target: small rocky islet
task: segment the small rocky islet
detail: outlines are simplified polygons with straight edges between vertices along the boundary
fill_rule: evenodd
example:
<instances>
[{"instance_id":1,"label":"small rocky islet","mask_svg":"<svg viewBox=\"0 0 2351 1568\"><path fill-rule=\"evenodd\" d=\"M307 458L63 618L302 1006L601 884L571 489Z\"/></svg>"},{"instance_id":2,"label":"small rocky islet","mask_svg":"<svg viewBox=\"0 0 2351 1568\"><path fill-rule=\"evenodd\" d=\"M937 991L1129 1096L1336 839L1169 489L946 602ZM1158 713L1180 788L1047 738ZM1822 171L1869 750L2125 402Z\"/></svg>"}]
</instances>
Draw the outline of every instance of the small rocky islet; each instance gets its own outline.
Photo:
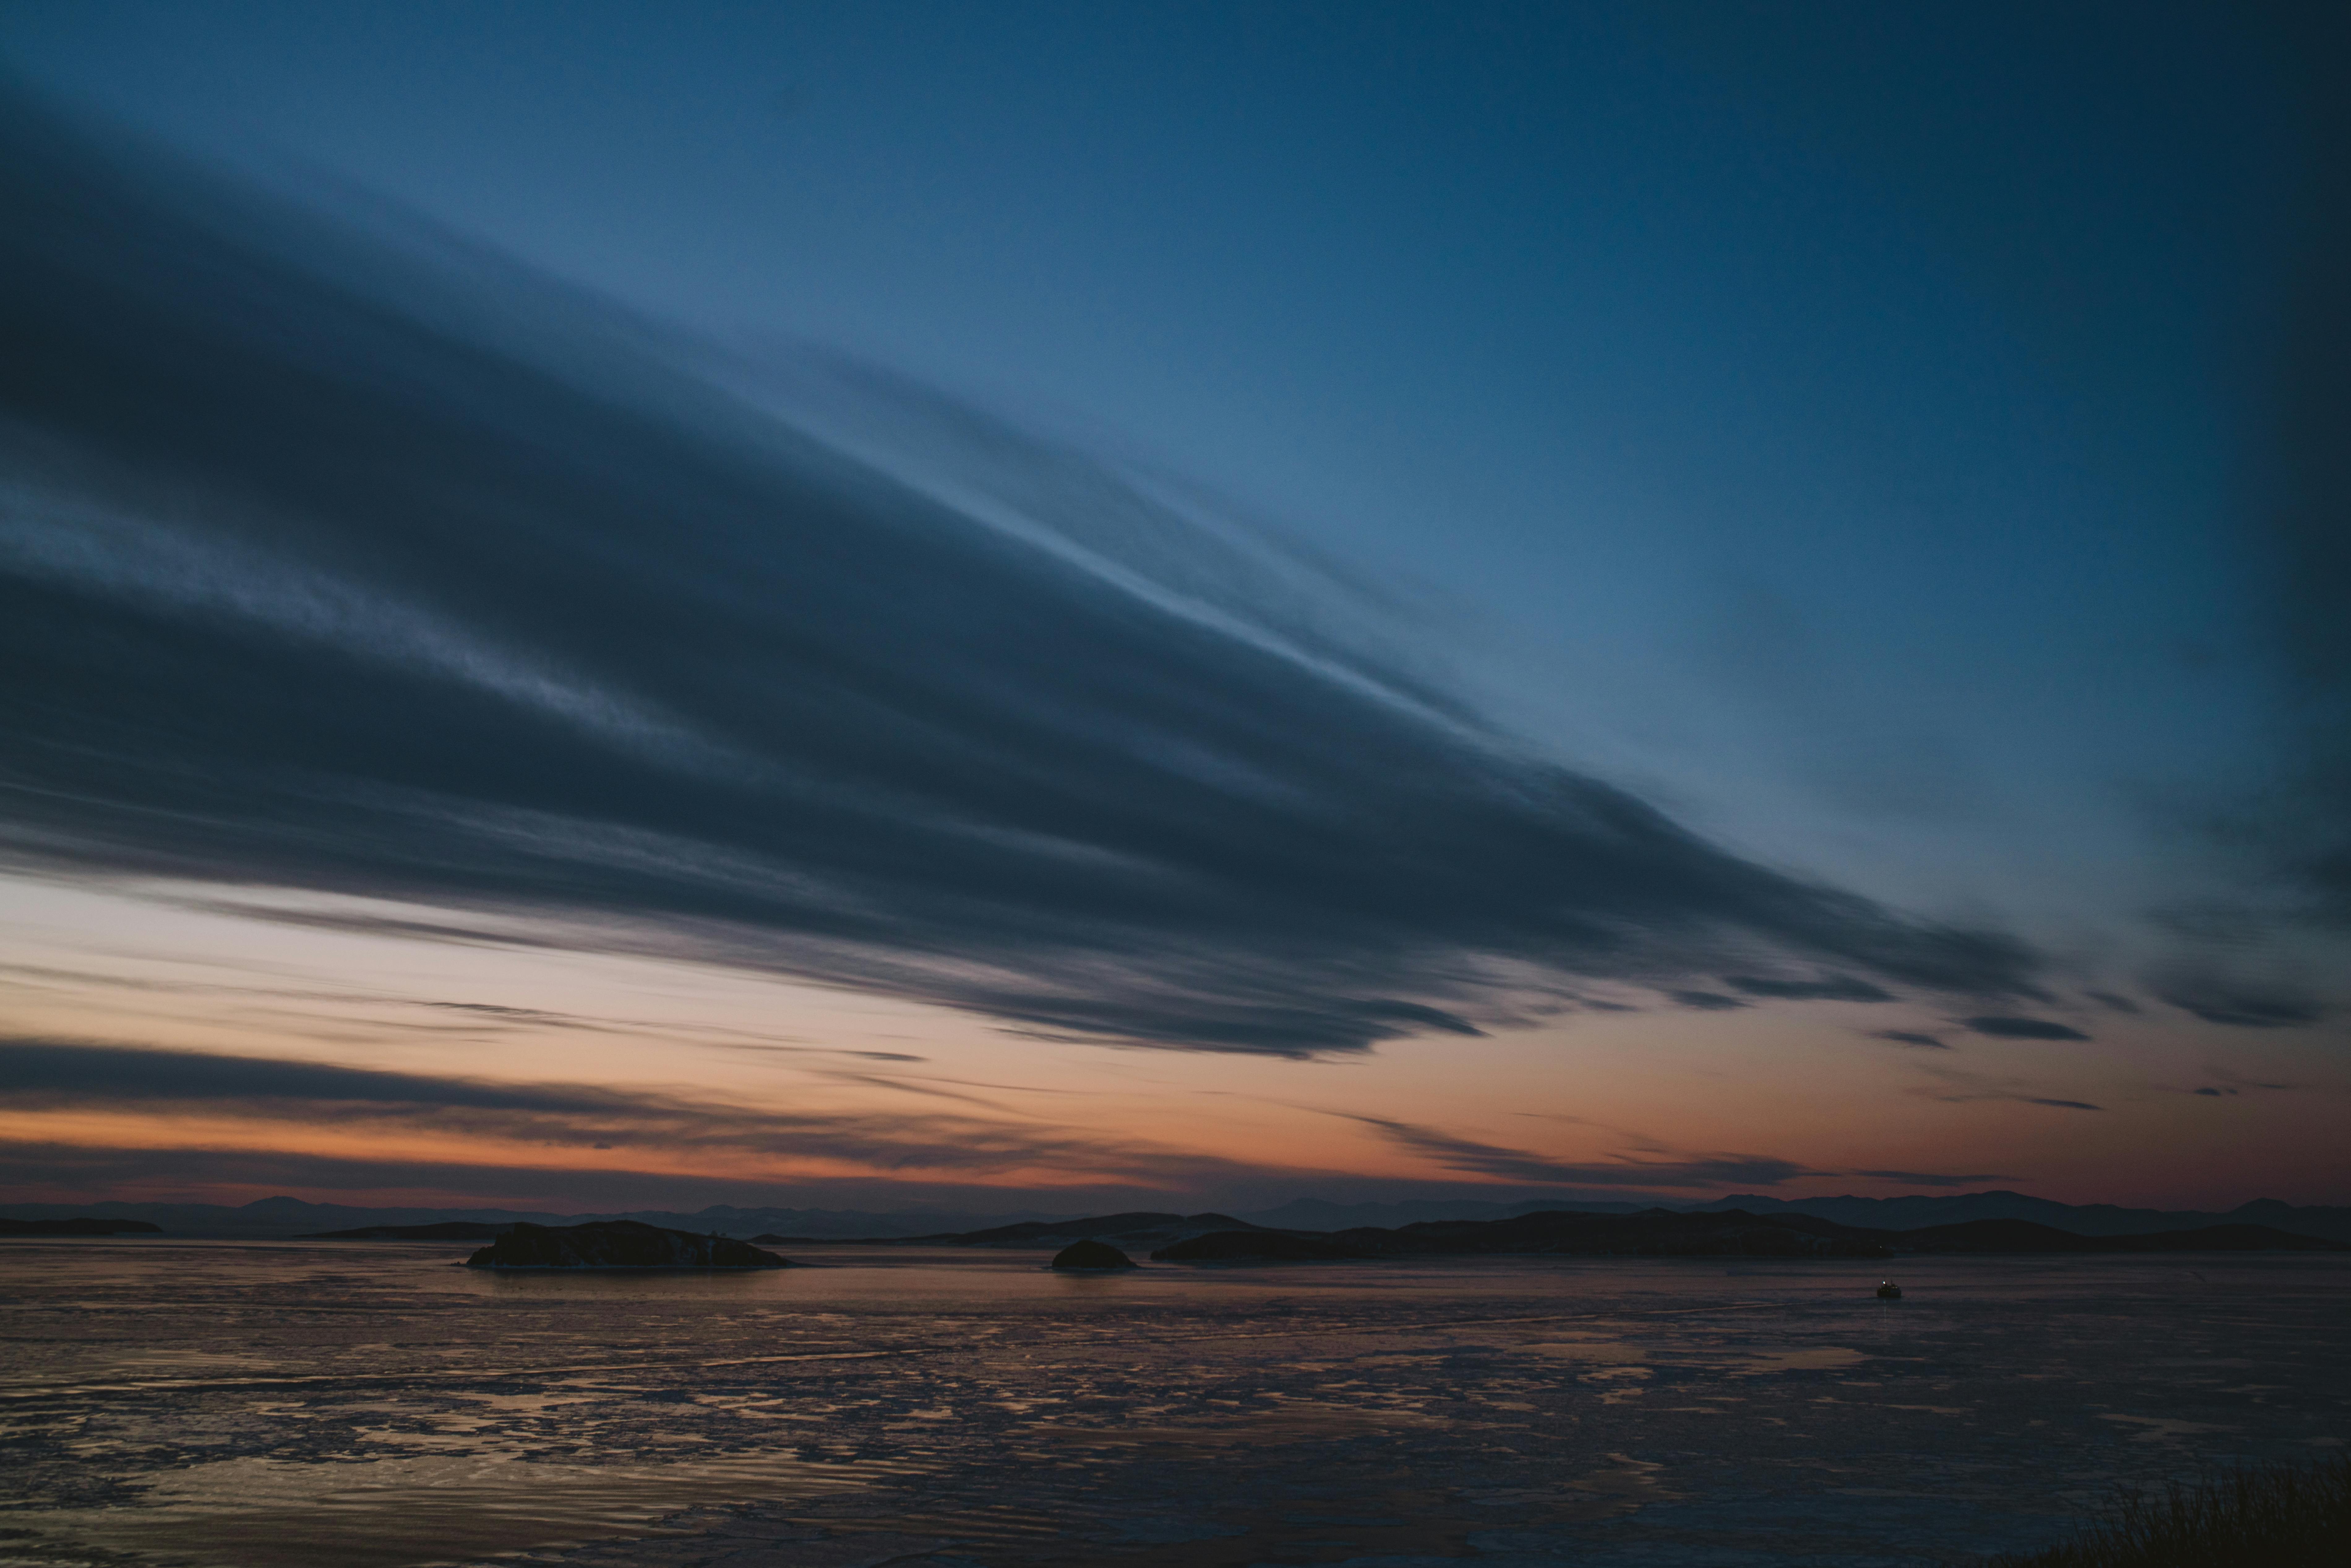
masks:
<instances>
[{"instance_id":1,"label":"small rocky islet","mask_svg":"<svg viewBox=\"0 0 2351 1568\"><path fill-rule=\"evenodd\" d=\"M1132 1269L1137 1267L1125 1253L1116 1247L1097 1239L1084 1239L1062 1249L1053 1258L1050 1267L1057 1270L1094 1272Z\"/></svg>"},{"instance_id":2,"label":"small rocky islet","mask_svg":"<svg viewBox=\"0 0 2351 1568\"><path fill-rule=\"evenodd\" d=\"M465 1267L509 1270L757 1270L792 1267L790 1260L745 1241L716 1235L699 1235L627 1219L560 1227L517 1223L465 1260Z\"/></svg>"}]
</instances>

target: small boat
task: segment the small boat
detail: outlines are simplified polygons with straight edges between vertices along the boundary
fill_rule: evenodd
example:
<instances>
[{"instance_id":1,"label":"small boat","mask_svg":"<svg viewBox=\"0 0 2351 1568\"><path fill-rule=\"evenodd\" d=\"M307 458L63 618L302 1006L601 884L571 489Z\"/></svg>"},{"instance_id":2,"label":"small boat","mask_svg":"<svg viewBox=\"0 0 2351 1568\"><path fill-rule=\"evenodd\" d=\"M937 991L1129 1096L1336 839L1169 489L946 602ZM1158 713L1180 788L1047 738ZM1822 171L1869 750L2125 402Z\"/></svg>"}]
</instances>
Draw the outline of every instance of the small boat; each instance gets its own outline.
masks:
<instances>
[{"instance_id":1,"label":"small boat","mask_svg":"<svg viewBox=\"0 0 2351 1568\"><path fill-rule=\"evenodd\" d=\"M1876 1294L1880 1300L1900 1300L1904 1294L1898 1286L1887 1281L1882 1281L1876 1290Z\"/></svg>"}]
</instances>

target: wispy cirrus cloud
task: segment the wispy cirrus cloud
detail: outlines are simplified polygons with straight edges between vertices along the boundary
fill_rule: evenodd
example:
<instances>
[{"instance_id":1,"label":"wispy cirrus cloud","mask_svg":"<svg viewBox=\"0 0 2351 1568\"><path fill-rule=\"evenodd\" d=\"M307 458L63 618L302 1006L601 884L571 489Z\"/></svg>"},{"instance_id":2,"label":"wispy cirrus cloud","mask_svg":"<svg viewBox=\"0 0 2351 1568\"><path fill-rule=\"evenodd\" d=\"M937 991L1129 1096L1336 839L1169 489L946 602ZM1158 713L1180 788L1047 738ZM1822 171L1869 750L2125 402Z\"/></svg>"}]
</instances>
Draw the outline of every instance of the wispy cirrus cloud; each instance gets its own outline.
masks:
<instances>
[{"instance_id":1,"label":"wispy cirrus cloud","mask_svg":"<svg viewBox=\"0 0 2351 1568\"><path fill-rule=\"evenodd\" d=\"M929 1058L912 1052L828 1044L689 1019L665 1020L466 1000L441 999L359 988L229 980L193 980L121 971L0 962L0 985L87 997L123 994L203 998L268 1016L274 1031L293 1038L345 1041L367 1039L382 1031L447 1034L461 1038L495 1039L528 1033L605 1034L677 1042L730 1051L903 1063L925 1062ZM310 1009L287 1009L286 1003L318 1004ZM302 1019L323 1027L301 1028Z\"/></svg>"},{"instance_id":2,"label":"wispy cirrus cloud","mask_svg":"<svg viewBox=\"0 0 2351 1568\"><path fill-rule=\"evenodd\" d=\"M2153 988L2159 998L2207 1022L2250 1029L2290 1029L2320 1022L2329 1010L2307 988L2219 976L2204 970L2176 969L2159 978Z\"/></svg>"},{"instance_id":3,"label":"wispy cirrus cloud","mask_svg":"<svg viewBox=\"0 0 2351 1568\"><path fill-rule=\"evenodd\" d=\"M1943 1188L1969 1186L1993 1181L2014 1181L2022 1178L2011 1174L1998 1173L1928 1173L1902 1170L1870 1169L1852 1169L1835 1174L1903 1183L1910 1186Z\"/></svg>"},{"instance_id":4,"label":"wispy cirrus cloud","mask_svg":"<svg viewBox=\"0 0 2351 1568\"><path fill-rule=\"evenodd\" d=\"M1728 984L1749 996L1796 1000L1836 1000L1860 1002L1882 1002L1896 999L1885 988L1847 976L1834 975L1798 979L1774 978L1748 976L1728 977Z\"/></svg>"},{"instance_id":5,"label":"wispy cirrus cloud","mask_svg":"<svg viewBox=\"0 0 2351 1568\"><path fill-rule=\"evenodd\" d=\"M831 1110L755 1106L660 1091L376 1070L323 1062L33 1037L0 1037L0 1108L15 1113L15 1141L0 1140L0 1178L22 1192L78 1183L86 1192L168 1177L175 1188L258 1183L270 1170L287 1173L279 1186L538 1197L645 1203L691 1189L716 1202L730 1192L808 1193L855 1186L872 1199L972 1201L982 1190L1025 1183L1102 1192L1239 1195L1256 1200L1336 1173L1218 1157L1010 1113L981 1092L1039 1093L1037 1087L937 1077L884 1078L847 1069L825 1075L862 1092L896 1091L945 1108ZM1332 1112L1371 1129L1391 1145L1478 1182L1470 1193L1501 1185L1627 1196L1769 1188L1805 1176L1854 1176L1934 1187L2009 1177L1906 1171L1824 1170L1766 1155L1686 1152L1631 1131L1610 1129L1627 1152L1595 1160L1564 1160L1393 1118ZM157 1143L120 1148L41 1138L44 1115L78 1112L151 1119ZM213 1146L237 1123L254 1125L253 1145ZM2031 1098L2022 1094L1956 1089L1943 1098ZM320 1150L319 1134L351 1152ZM481 1150L471 1162L445 1151Z\"/></svg>"},{"instance_id":6,"label":"wispy cirrus cloud","mask_svg":"<svg viewBox=\"0 0 2351 1568\"><path fill-rule=\"evenodd\" d=\"M1458 1137L1417 1124L1358 1114L1352 1117L1394 1143L1450 1169L1506 1181L1597 1188L1621 1187L1681 1189L1732 1185L1775 1186L1808 1172L1803 1166L1761 1155L1719 1155L1582 1162L1559 1160L1526 1151Z\"/></svg>"},{"instance_id":7,"label":"wispy cirrus cloud","mask_svg":"<svg viewBox=\"0 0 2351 1568\"><path fill-rule=\"evenodd\" d=\"M2088 1041L2091 1036L2066 1024L2038 1018L1987 1014L1956 1020L1971 1032L1993 1038L2060 1041Z\"/></svg>"},{"instance_id":8,"label":"wispy cirrus cloud","mask_svg":"<svg viewBox=\"0 0 2351 1568\"><path fill-rule=\"evenodd\" d=\"M1270 1170L1131 1139L1090 1134L1030 1118L937 1112L790 1110L580 1083L520 1082L358 1068L328 1063L40 1038L0 1038L0 1103L24 1117L72 1109L300 1125L360 1140L425 1132L461 1141L581 1150L632 1149L663 1155L727 1156L750 1165L824 1162L878 1174L971 1181L1050 1169L1113 1185L1187 1188L1207 1182L1259 1178ZM985 1106L977 1098L931 1089L925 1094Z\"/></svg>"},{"instance_id":9,"label":"wispy cirrus cloud","mask_svg":"<svg viewBox=\"0 0 2351 1568\"><path fill-rule=\"evenodd\" d=\"M1754 999L1882 999L1899 988L1987 1000L2036 995L2037 956L2012 936L1941 925L1738 857L1623 790L1533 755L1401 664L1319 622L1314 574L1260 537L1207 515L1194 497L882 377L842 374L898 444L856 454L761 407L718 356L496 262L440 264L107 141L14 98L0 106L0 855L57 873L296 890L319 904L225 902L245 913L420 940L668 952L956 1008L1042 1034L1186 1050L1313 1057L1432 1030L1468 1034L1573 1001L1583 981L1682 991L1714 977Z\"/></svg>"},{"instance_id":10,"label":"wispy cirrus cloud","mask_svg":"<svg viewBox=\"0 0 2351 1568\"><path fill-rule=\"evenodd\" d=\"M2054 1108L2101 1112L2105 1107L2088 1102L2032 1092L2039 1086L2017 1078L1994 1078L1951 1068L1928 1065L1922 1069L1935 1082L1906 1090L1907 1094L1948 1103L2005 1102Z\"/></svg>"},{"instance_id":11,"label":"wispy cirrus cloud","mask_svg":"<svg viewBox=\"0 0 2351 1568\"><path fill-rule=\"evenodd\" d=\"M690 1211L712 1205L895 1209L945 1207L998 1216L1014 1207L1065 1215L1161 1207L1182 1188L1072 1180L1030 1186L980 1184L913 1169L895 1173L800 1175L783 1179L607 1163L587 1167L557 1159L492 1163L362 1152L337 1155L302 1148L114 1145L0 1136L0 1186L21 1202L90 1202L95 1195L240 1204L257 1195L298 1192L361 1204L415 1205L430 1208L521 1207L562 1213L653 1208Z\"/></svg>"},{"instance_id":12,"label":"wispy cirrus cloud","mask_svg":"<svg viewBox=\"0 0 2351 1568\"><path fill-rule=\"evenodd\" d=\"M1669 999L1690 1009L1706 1011L1731 1010L1753 1005L1744 1000L1719 993L1698 989L1677 989L1668 993Z\"/></svg>"}]
</instances>

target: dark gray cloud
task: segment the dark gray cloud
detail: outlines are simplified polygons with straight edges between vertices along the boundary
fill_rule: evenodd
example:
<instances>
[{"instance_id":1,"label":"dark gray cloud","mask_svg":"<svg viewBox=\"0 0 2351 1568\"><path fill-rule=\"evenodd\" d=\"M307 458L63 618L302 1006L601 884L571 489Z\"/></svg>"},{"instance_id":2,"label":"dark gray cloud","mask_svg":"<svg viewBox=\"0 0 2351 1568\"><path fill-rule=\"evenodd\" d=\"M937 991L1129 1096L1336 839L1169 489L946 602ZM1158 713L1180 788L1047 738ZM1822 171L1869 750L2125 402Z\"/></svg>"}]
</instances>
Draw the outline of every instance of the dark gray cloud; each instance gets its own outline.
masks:
<instances>
[{"instance_id":1,"label":"dark gray cloud","mask_svg":"<svg viewBox=\"0 0 2351 1568\"><path fill-rule=\"evenodd\" d=\"M365 1039L365 1030L448 1033L463 1038L491 1039L503 1032L549 1030L620 1034L728 1051L917 1063L929 1059L910 1052L810 1043L799 1039L700 1022L604 1017L500 1004L423 998L366 990L168 978L109 971L0 962L0 985L28 985L46 989L148 992L228 998L272 1018L274 1028L314 1039ZM478 1020L475 1023L422 1024L379 1016L392 1009L421 1009ZM307 1013L250 1004L286 1000L338 1004L334 1009ZM287 1019L329 1019L340 1023L340 1030L287 1029Z\"/></svg>"},{"instance_id":2,"label":"dark gray cloud","mask_svg":"<svg viewBox=\"0 0 2351 1568\"><path fill-rule=\"evenodd\" d=\"M1669 998L1683 1006L1700 1010L1727 1010L1745 1008L1752 1005L1743 1000L1719 993L1694 989L1670 991Z\"/></svg>"},{"instance_id":3,"label":"dark gray cloud","mask_svg":"<svg viewBox=\"0 0 2351 1568\"><path fill-rule=\"evenodd\" d=\"M1749 995L1784 999L1813 999L1865 1002L1882 1002L1895 999L1891 993L1878 986L1846 976L1827 976L1807 980L1795 980L1740 976L1725 977L1727 984Z\"/></svg>"},{"instance_id":4,"label":"dark gray cloud","mask_svg":"<svg viewBox=\"0 0 2351 1568\"><path fill-rule=\"evenodd\" d=\"M645 1103L615 1091L583 1085L507 1084L272 1058L236 1056L40 1038L0 1039L0 1091L14 1106L39 1109L99 1101L111 1103L204 1102L216 1103L325 1103L420 1106L590 1115L635 1114L646 1109Z\"/></svg>"},{"instance_id":5,"label":"dark gray cloud","mask_svg":"<svg viewBox=\"0 0 2351 1568\"><path fill-rule=\"evenodd\" d=\"M1192 1188L1109 1184L1019 1187L927 1179L919 1172L883 1176L802 1177L776 1182L605 1165L588 1169L557 1163L521 1166L375 1157L341 1157L289 1150L86 1145L0 1137L0 1186L25 1201L89 1202L97 1194L144 1198L162 1191L185 1200L245 1201L257 1193L305 1193L324 1200L415 1202L455 1208L509 1206L564 1212L663 1208L689 1212L712 1205L820 1207L883 1210L948 1205L994 1213L1027 1208L1059 1214L1209 1207L1249 1207L1285 1190L1243 1188L1231 1198L1208 1203Z\"/></svg>"},{"instance_id":6,"label":"dark gray cloud","mask_svg":"<svg viewBox=\"0 0 2351 1568\"><path fill-rule=\"evenodd\" d=\"M419 1005L447 1010L484 1015L496 1019L517 1022L561 1024L569 1028L601 1028L574 1015L555 1013L541 1009L486 1003L444 1001L428 1001Z\"/></svg>"},{"instance_id":7,"label":"dark gray cloud","mask_svg":"<svg viewBox=\"0 0 2351 1568\"><path fill-rule=\"evenodd\" d=\"M2304 222L2283 320L2267 457L2263 502L2276 554L2277 623L2303 750L2294 794L2276 803L2273 839L2320 917L2351 926L2351 111L2341 90L2341 72L2351 60L2351 19L2339 5L2289 7L2293 57L2303 74L2296 103L2305 138Z\"/></svg>"},{"instance_id":8,"label":"dark gray cloud","mask_svg":"<svg viewBox=\"0 0 2351 1568\"><path fill-rule=\"evenodd\" d=\"M1723 1186L1773 1186L1809 1173L1801 1165L1768 1156L1731 1154L1586 1163L1561 1161L1526 1151L1456 1137L1425 1126L1391 1119L1359 1115L1349 1118L1372 1127L1397 1145L1455 1170L1522 1183L1600 1188L1621 1187L1681 1189Z\"/></svg>"},{"instance_id":9,"label":"dark gray cloud","mask_svg":"<svg viewBox=\"0 0 2351 1568\"><path fill-rule=\"evenodd\" d=\"M2246 1077L2220 1063L2209 1063L2203 1075L2214 1082L2208 1091L2234 1096L2249 1090L2274 1092L2290 1092L2310 1088L2309 1083L2262 1081Z\"/></svg>"},{"instance_id":10,"label":"dark gray cloud","mask_svg":"<svg viewBox=\"0 0 2351 1568\"><path fill-rule=\"evenodd\" d=\"M1826 967L1835 979L1734 981L1755 996L1881 998L1896 987L1986 999L2035 996L2036 956L2013 938L1922 921L1726 853L1625 792L1528 755L1404 669L1322 629L1280 577L1164 491L877 377L859 395L896 408L922 450L900 467L854 458L723 388L716 355L448 244L428 267L403 239L330 225L68 127L18 99L0 107L0 855L65 875L169 879L398 902L424 914L269 904L269 917L406 937L673 953L967 1009L1035 1033L1192 1050L1315 1056L1432 1030L1475 1034L1591 979L1659 987L1747 964Z\"/></svg>"},{"instance_id":11,"label":"dark gray cloud","mask_svg":"<svg viewBox=\"0 0 2351 1568\"><path fill-rule=\"evenodd\" d=\"M1949 1050L1952 1048L1935 1035L1914 1031L1889 1030L1871 1032L1870 1038L1922 1049Z\"/></svg>"},{"instance_id":12,"label":"dark gray cloud","mask_svg":"<svg viewBox=\"0 0 2351 1568\"><path fill-rule=\"evenodd\" d=\"M2325 1016L2326 1009L2304 990L2218 978L2177 977L2158 983L2154 988L2162 1000L2208 1022L2243 1028L2270 1029L2299 1027L2317 1022Z\"/></svg>"},{"instance_id":13,"label":"dark gray cloud","mask_svg":"<svg viewBox=\"0 0 2351 1568\"><path fill-rule=\"evenodd\" d=\"M0 1038L0 1104L20 1113L94 1107L118 1111L183 1112L325 1127L424 1128L465 1136L577 1149L622 1148L837 1160L854 1166L967 1181L1029 1168L1092 1173L1106 1182L1174 1189L1263 1176L1268 1170L1132 1140L1091 1134L1039 1122L955 1113L795 1112L582 1084L501 1082L284 1060L37 1038ZM934 1097L978 1102L901 1082L874 1082Z\"/></svg>"},{"instance_id":14,"label":"dark gray cloud","mask_svg":"<svg viewBox=\"0 0 2351 1568\"><path fill-rule=\"evenodd\" d=\"M893 1051L757 1043L721 1042L721 1049L749 1052L842 1056L872 1061L895 1062L925 1062L931 1059L919 1054Z\"/></svg>"},{"instance_id":15,"label":"dark gray cloud","mask_svg":"<svg viewBox=\"0 0 2351 1568\"><path fill-rule=\"evenodd\" d=\"M795 1112L586 1084L496 1082L314 1062L32 1037L0 1037L0 1107L22 1114L87 1109L209 1117L380 1133L418 1130L560 1150L633 1150L638 1157L758 1155L816 1158L873 1173L777 1184L733 1175L685 1177L656 1169L569 1165L560 1155L531 1166L405 1160L395 1155L335 1156L267 1150L88 1146L0 1139L0 1186L22 1192L65 1187L86 1193L129 1187L260 1185L299 1189L436 1191L473 1201L494 1196L641 1204L700 1194L700 1201L831 1201L853 1187L864 1200L978 1202L992 1189L973 1185L1038 1168L1094 1178L1094 1186L1058 1188L1064 1207L1081 1191L1203 1195L1262 1202L1318 1173L1218 1158L1041 1122L964 1113ZM1776 1186L1799 1176L1836 1174L1942 1187L2012 1177L1868 1170L1819 1172L1771 1155L1680 1152L1631 1134L1634 1155L1593 1162L1564 1161L1389 1118L1348 1115L1401 1146L1468 1176L1593 1197ZM834 1075L865 1089L888 1089L993 1111L992 1102L956 1089L1071 1092L947 1078L887 1078L845 1071ZM1942 1098L2014 1098L2059 1106L2081 1103L1957 1091ZM1496 1189L1482 1184L1461 1191L1486 1197Z\"/></svg>"},{"instance_id":16,"label":"dark gray cloud","mask_svg":"<svg viewBox=\"0 0 2351 1568\"><path fill-rule=\"evenodd\" d=\"M2062 1023L2035 1018L1997 1015L1967 1018L1956 1020L1974 1033L2002 1039L2085 1041L2092 1039L2086 1033Z\"/></svg>"},{"instance_id":17,"label":"dark gray cloud","mask_svg":"<svg viewBox=\"0 0 2351 1568\"><path fill-rule=\"evenodd\" d=\"M2017 1078L1996 1079L1937 1063L1930 1058L1917 1061L1920 1070L1936 1082L1905 1091L1918 1097L1947 1103L2004 1102L2049 1107L2096 1111L2104 1107L2078 1100L2046 1096L2031 1092L2040 1086Z\"/></svg>"},{"instance_id":18,"label":"dark gray cloud","mask_svg":"<svg viewBox=\"0 0 2351 1568\"><path fill-rule=\"evenodd\" d=\"M1915 1186L1932 1187L1952 1187L1991 1181L2011 1181L2023 1179L2015 1176L1998 1173L1969 1173L1965 1174L1925 1173L1899 1170L1856 1170L1836 1173L1841 1175L1901 1182Z\"/></svg>"}]
</instances>

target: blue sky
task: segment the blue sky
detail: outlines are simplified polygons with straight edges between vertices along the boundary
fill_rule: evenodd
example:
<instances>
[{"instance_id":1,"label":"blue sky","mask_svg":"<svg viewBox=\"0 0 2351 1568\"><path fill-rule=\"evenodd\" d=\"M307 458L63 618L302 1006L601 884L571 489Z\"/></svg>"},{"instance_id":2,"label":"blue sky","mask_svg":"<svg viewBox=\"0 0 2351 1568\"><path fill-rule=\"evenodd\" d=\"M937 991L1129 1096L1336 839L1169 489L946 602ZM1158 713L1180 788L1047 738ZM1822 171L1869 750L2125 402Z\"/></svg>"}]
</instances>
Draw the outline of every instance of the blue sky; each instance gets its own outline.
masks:
<instances>
[{"instance_id":1,"label":"blue sky","mask_svg":"<svg viewBox=\"0 0 2351 1568\"><path fill-rule=\"evenodd\" d=\"M1614 7L16 7L9 32L19 68L183 142L341 176L559 273L711 332L810 338L1165 460L1416 594L1427 643L1539 738L1588 762L1649 768L1776 853L1801 855L1821 816L1958 832L1988 812L2045 854L2114 836L2140 790L2203 784L2251 748L2241 456L2294 186L2295 149L2263 39L2200 11L1888 16L1868 6L1641 15ZM1901 851L1870 857L1869 875L1903 879Z\"/></svg>"},{"instance_id":2,"label":"blue sky","mask_svg":"<svg viewBox=\"0 0 2351 1568\"><path fill-rule=\"evenodd\" d=\"M2261 517L2282 347L2326 154L2299 75L2311 36L2295 16L2194 7L1188 5L152 5L16 4L0 9L0 51L37 91L284 193L414 235L426 223L788 376L814 348L881 366L1120 472L1166 476L1308 555L1304 591L1351 642L1466 700L1512 749L1625 789L1736 857L1942 924L2004 932L2041 954L2061 1002L2101 988L2157 1010L2167 982L2290 997L2297 1047L2331 1061L2324 977L2340 949L2325 923L2294 919L2262 818L2302 765L2275 604L2281 561ZM2255 1037L2218 1026L2178 1049L2228 1063Z\"/></svg>"}]
</instances>

